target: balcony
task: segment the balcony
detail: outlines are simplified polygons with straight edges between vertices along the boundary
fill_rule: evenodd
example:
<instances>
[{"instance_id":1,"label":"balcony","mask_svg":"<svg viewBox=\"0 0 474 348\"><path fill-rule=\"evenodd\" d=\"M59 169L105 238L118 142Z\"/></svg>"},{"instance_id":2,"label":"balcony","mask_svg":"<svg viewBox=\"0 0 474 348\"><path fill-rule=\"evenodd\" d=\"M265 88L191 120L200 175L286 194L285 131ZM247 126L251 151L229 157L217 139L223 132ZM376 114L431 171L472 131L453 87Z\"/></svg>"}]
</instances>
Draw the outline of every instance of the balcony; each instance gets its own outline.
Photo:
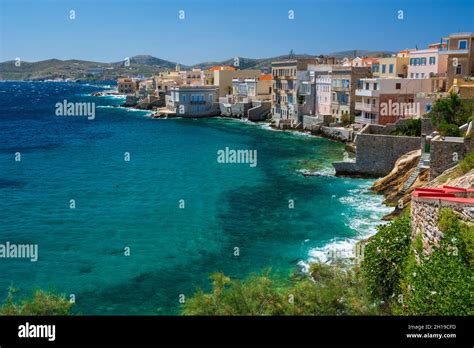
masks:
<instances>
[{"instance_id":1,"label":"balcony","mask_svg":"<svg viewBox=\"0 0 474 348\"><path fill-rule=\"evenodd\" d=\"M357 89L356 89L355 93L357 95L355 96L369 97L377 97L380 95L380 91L378 90Z\"/></svg>"},{"instance_id":2,"label":"balcony","mask_svg":"<svg viewBox=\"0 0 474 348\"><path fill-rule=\"evenodd\" d=\"M362 116L358 116L356 117L355 118L355 122L361 124L378 124L378 119L372 119L366 118Z\"/></svg>"},{"instance_id":3,"label":"balcony","mask_svg":"<svg viewBox=\"0 0 474 348\"><path fill-rule=\"evenodd\" d=\"M355 105L355 109L357 110L374 113L378 112L379 108L379 106L377 102L375 105L371 103L369 104L361 102L356 102Z\"/></svg>"}]
</instances>

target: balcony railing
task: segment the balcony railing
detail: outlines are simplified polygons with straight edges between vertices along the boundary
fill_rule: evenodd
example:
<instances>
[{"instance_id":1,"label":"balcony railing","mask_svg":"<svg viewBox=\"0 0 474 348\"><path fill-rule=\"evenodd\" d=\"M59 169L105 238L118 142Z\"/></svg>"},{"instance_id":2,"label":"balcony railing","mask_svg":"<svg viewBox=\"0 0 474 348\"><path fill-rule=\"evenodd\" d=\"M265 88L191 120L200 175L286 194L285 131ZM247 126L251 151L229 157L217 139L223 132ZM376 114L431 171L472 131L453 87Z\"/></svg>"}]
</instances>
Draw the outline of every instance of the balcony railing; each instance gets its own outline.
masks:
<instances>
[{"instance_id":1,"label":"balcony railing","mask_svg":"<svg viewBox=\"0 0 474 348\"><path fill-rule=\"evenodd\" d=\"M369 104L361 102L356 102L355 105L355 109L358 110L368 112L378 112L379 107L378 103L374 104Z\"/></svg>"},{"instance_id":2,"label":"balcony railing","mask_svg":"<svg viewBox=\"0 0 474 348\"><path fill-rule=\"evenodd\" d=\"M355 118L355 122L361 124L378 124L378 119L372 119L366 118L362 116L358 116L356 117Z\"/></svg>"},{"instance_id":3,"label":"balcony railing","mask_svg":"<svg viewBox=\"0 0 474 348\"><path fill-rule=\"evenodd\" d=\"M380 93L380 91L378 90L357 89L356 90L355 92L356 96L373 97L378 97Z\"/></svg>"}]
</instances>

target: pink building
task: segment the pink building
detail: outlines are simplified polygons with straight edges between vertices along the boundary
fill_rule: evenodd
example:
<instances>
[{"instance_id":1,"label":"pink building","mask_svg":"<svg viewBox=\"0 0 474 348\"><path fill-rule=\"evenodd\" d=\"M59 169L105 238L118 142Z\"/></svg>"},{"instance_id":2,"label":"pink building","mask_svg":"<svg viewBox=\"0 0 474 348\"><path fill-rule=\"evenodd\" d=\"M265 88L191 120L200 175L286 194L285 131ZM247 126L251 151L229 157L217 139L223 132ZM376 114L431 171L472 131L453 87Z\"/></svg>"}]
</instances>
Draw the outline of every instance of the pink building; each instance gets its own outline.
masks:
<instances>
[{"instance_id":1,"label":"pink building","mask_svg":"<svg viewBox=\"0 0 474 348\"><path fill-rule=\"evenodd\" d=\"M316 78L316 115L331 115L331 75L318 75Z\"/></svg>"},{"instance_id":2,"label":"pink building","mask_svg":"<svg viewBox=\"0 0 474 348\"><path fill-rule=\"evenodd\" d=\"M447 70L447 56L440 54L440 44L432 44L428 49L416 50L410 52L409 55L408 78L415 79L420 79L432 77L445 77Z\"/></svg>"}]
</instances>

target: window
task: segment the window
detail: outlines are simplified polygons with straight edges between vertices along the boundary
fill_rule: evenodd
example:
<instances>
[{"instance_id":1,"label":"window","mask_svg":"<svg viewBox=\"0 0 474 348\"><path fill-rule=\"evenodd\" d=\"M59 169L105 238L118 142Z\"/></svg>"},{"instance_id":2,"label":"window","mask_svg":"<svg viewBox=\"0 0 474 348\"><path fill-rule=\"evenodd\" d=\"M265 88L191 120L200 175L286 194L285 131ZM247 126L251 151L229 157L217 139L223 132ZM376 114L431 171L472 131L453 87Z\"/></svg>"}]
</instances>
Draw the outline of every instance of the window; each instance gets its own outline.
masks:
<instances>
[{"instance_id":1,"label":"window","mask_svg":"<svg viewBox=\"0 0 474 348\"><path fill-rule=\"evenodd\" d=\"M376 83L374 83L374 87L373 90L377 90L378 88L378 84Z\"/></svg>"},{"instance_id":2,"label":"window","mask_svg":"<svg viewBox=\"0 0 474 348\"><path fill-rule=\"evenodd\" d=\"M456 70L455 74L457 75L461 75L462 73L462 68L461 64L458 64L456 68Z\"/></svg>"},{"instance_id":3,"label":"window","mask_svg":"<svg viewBox=\"0 0 474 348\"><path fill-rule=\"evenodd\" d=\"M366 82L365 85L365 90L369 90L369 83Z\"/></svg>"},{"instance_id":4,"label":"window","mask_svg":"<svg viewBox=\"0 0 474 348\"><path fill-rule=\"evenodd\" d=\"M459 40L458 43L458 49L467 49L467 40Z\"/></svg>"},{"instance_id":5,"label":"window","mask_svg":"<svg viewBox=\"0 0 474 348\"><path fill-rule=\"evenodd\" d=\"M427 112L427 113L431 111L432 105L430 104L426 104L425 107L425 112Z\"/></svg>"},{"instance_id":6,"label":"window","mask_svg":"<svg viewBox=\"0 0 474 348\"><path fill-rule=\"evenodd\" d=\"M396 89L399 90L401 89L401 83L396 83L395 86Z\"/></svg>"},{"instance_id":7,"label":"window","mask_svg":"<svg viewBox=\"0 0 474 348\"><path fill-rule=\"evenodd\" d=\"M426 65L426 58L420 58L421 62L421 65Z\"/></svg>"},{"instance_id":8,"label":"window","mask_svg":"<svg viewBox=\"0 0 474 348\"><path fill-rule=\"evenodd\" d=\"M373 64L373 68L372 66L373 72L378 73L379 71L379 64Z\"/></svg>"},{"instance_id":9,"label":"window","mask_svg":"<svg viewBox=\"0 0 474 348\"><path fill-rule=\"evenodd\" d=\"M414 73L411 73L410 76L410 78L414 78Z\"/></svg>"},{"instance_id":10,"label":"window","mask_svg":"<svg viewBox=\"0 0 474 348\"><path fill-rule=\"evenodd\" d=\"M393 73L394 67L394 65L393 64L389 64L389 73Z\"/></svg>"},{"instance_id":11,"label":"window","mask_svg":"<svg viewBox=\"0 0 474 348\"><path fill-rule=\"evenodd\" d=\"M414 58L410 58L410 60L409 64L413 66L414 65L414 61L415 59Z\"/></svg>"},{"instance_id":12,"label":"window","mask_svg":"<svg viewBox=\"0 0 474 348\"><path fill-rule=\"evenodd\" d=\"M419 78L419 73L416 73L415 76L415 78Z\"/></svg>"},{"instance_id":13,"label":"window","mask_svg":"<svg viewBox=\"0 0 474 348\"><path fill-rule=\"evenodd\" d=\"M382 74L386 73L386 64L383 64L382 67Z\"/></svg>"},{"instance_id":14,"label":"window","mask_svg":"<svg viewBox=\"0 0 474 348\"><path fill-rule=\"evenodd\" d=\"M209 94L208 100L209 98L209 103L211 103L212 105L213 101L213 95L211 94Z\"/></svg>"},{"instance_id":15,"label":"window","mask_svg":"<svg viewBox=\"0 0 474 348\"><path fill-rule=\"evenodd\" d=\"M182 95L181 99L182 103L186 103L186 95Z\"/></svg>"},{"instance_id":16,"label":"window","mask_svg":"<svg viewBox=\"0 0 474 348\"><path fill-rule=\"evenodd\" d=\"M424 78L425 77L425 73L421 73L421 78Z\"/></svg>"},{"instance_id":17,"label":"window","mask_svg":"<svg viewBox=\"0 0 474 348\"><path fill-rule=\"evenodd\" d=\"M429 63L430 65L434 65L436 62L436 57L429 57Z\"/></svg>"}]
</instances>

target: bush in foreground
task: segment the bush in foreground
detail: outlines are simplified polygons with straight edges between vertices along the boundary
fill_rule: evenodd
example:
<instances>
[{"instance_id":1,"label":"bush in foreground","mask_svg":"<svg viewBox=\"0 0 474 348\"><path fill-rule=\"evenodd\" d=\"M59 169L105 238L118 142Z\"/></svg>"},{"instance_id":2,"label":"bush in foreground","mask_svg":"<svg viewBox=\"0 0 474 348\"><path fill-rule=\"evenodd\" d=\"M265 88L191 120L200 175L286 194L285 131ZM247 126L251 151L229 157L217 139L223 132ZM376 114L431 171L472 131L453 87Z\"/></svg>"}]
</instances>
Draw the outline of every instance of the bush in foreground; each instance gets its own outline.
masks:
<instances>
[{"instance_id":1,"label":"bush in foreground","mask_svg":"<svg viewBox=\"0 0 474 348\"><path fill-rule=\"evenodd\" d=\"M259 275L253 275L244 280L234 280L221 273L216 273L211 276L213 288L208 294L200 290L185 302L182 313L186 315L372 315L378 313L377 306L371 302L365 291L366 287L355 271L334 266L316 264L312 266L310 271L311 279L306 276L293 276L288 279L281 279L270 275L270 271Z\"/></svg>"},{"instance_id":2,"label":"bush in foreground","mask_svg":"<svg viewBox=\"0 0 474 348\"><path fill-rule=\"evenodd\" d=\"M36 290L31 298L21 300L18 302L14 300L16 290L10 287L8 295L4 303L0 308L0 315L25 315L32 316L65 315L70 315L71 309L74 304L67 300L64 295L60 295L53 292L46 292L42 290Z\"/></svg>"}]
</instances>

